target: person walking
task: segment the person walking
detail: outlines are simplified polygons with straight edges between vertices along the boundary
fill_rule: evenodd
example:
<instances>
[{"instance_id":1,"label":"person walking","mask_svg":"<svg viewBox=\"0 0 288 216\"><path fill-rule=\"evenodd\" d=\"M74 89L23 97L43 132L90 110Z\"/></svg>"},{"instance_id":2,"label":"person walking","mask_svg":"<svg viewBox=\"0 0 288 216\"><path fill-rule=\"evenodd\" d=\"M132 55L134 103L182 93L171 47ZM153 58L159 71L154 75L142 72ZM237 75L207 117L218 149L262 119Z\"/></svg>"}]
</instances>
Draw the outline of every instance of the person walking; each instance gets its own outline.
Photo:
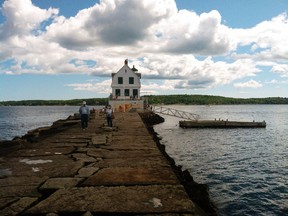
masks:
<instances>
[{"instance_id":1,"label":"person walking","mask_svg":"<svg viewBox=\"0 0 288 216\"><path fill-rule=\"evenodd\" d=\"M83 103L81 107L80 106L79 111L81 118L81 125L83 130L86 130L84 129L88 128L89 111L89 107L87 106L86 101L83 101Z\"/></svg>"},{"instance_id":2,"label":"person walking","mask_svg":"<svg viewBox=\"0 0 288 216\"><path fill-rule=\"evenodd\" d=\"M106 113L107 123L109 127L113 127L113 121L112 123L113 115L114 115L113 110L111 106L112 105L108 105L105 111Z\"/></svg>"}]
</instances>

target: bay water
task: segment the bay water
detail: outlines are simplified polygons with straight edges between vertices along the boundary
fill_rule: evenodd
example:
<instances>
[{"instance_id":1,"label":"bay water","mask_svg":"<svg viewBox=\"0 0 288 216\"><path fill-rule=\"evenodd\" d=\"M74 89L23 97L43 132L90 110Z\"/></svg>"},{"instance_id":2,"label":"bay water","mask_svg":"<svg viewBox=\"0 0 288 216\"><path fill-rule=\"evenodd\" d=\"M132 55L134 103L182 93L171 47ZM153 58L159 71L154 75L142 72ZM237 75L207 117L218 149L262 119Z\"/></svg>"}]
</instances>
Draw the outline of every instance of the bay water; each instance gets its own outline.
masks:
<instances>
[{"instance_id":1,"label":"bay water","mask_svg":"<svg viewBox=\"0 0 288 216\"><path fill-rule=\"evenodd\" d=\"M179 128L179 118L162 115L165 119L164 123L154 126L154 129L162 139L161 143L165 145L167 153L174 159L177 165L181 165L183 170L186 169L190 172L196 182L201 183L206 183L209 187L209 192L211 199L219 210L220 215L230 216L233 215L258 215L262 216L273 215L288 215L288 105L218 105L216 106L168 106L175 109L191 112L200 115L200 119L208 119L212 120L217 119L245 121L261 121L265 120L267 124L267 128L260 128L246 129L242 128L234 129L190 129Z\"/></svg>"},{"instance_id":2,"label":"bay water","mask_svg":"<svg viewBox=\"0 0 288 216\"><path fill-rule=\"evenodd\" d=\"M165 119L164 123L154 126L154 130L162 137L161 143L165 145L167 153L174 159L177 165L181 165L183 170L187 169L197 183L204 183L208 185L211 199L218 209L220 215L226 216L235 215L257 215L261 216L272 215L288 215L288 105L242 105L192 106L184 106L177 105L168 107L198 114L201 119L217 119L247 121L261 121L266 120L267 128L242 129L184 129L179 127L179 118L162 115ZM9 140L17 136L22 136L30 130L45 126L49 126L55 121L66 118L78 112L79 106L31 106L0 107L0 140Z\"/></svg>"},{"instance_id":3,"label":"bay water","mask_svg":"<svg viewBox=\"0 0 288 216\"><path fill-rule=\"evenodd\" d=\"M17 136L21 136L25 135L29 131L41 127L47 126L51 126L53 122L62 119L66 119L69 115L73 115L79 112L79 106L0 106L0 140L10 140Z\"/></svg>"}]
</instances>

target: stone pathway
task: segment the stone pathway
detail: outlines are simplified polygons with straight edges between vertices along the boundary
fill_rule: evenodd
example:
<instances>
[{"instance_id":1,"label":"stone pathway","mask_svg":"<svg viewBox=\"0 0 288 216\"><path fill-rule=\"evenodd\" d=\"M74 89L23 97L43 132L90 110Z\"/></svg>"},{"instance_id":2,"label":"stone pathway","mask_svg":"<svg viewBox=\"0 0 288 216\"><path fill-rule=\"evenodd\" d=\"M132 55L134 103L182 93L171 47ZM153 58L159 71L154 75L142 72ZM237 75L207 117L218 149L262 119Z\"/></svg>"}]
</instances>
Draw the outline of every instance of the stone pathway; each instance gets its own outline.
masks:
<instances>
[{"instance_id":1,"label":"stone pathway","mask_svg":"<svg viewBox=\"0 0 288 216\"><path fill-rule=\"evenodd\" d=\"M92 115L87 130L80 129L80 122L65 121L66 129L50 134L34 143L26 144L23 148L0 157L0 215L103 215L165 215L169 216L186 215L203 215L202 211L194 205L179 182L168 161L162 154L138 114L139 113L117 113L113 129L104 126L106 118L101 114Z\"/></svg>"}]
</instances>

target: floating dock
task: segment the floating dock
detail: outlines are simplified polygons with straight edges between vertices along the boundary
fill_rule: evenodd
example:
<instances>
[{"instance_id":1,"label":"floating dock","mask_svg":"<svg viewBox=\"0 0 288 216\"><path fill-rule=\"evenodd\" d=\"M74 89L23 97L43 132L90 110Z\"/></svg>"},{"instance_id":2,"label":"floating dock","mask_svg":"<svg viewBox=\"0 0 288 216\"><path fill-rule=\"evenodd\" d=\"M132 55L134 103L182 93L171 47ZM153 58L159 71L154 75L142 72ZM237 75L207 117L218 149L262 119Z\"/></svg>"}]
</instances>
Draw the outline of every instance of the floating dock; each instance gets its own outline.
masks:
<instances>
[{"instance_id":1,"label":"floating dock","mask_svg":"<svg viewBox=\"0 0 288 216\"><path fill-rule=\"evenodd\" d=\"M113 128L105 126L106 120L104 114L99 113L91 114L88 129L83 131L80 127L80 119L72 117L62 121L57 121L50 127L36 129L17 139L1 143L0 160L0 215L83 215L87 216L94 215L173 215L177 216L182 215L191 216L200 215L217 215L201 189L208 186L195 183L193 178L172 163L163 152L147 127L138 113L116 113ZM153 113L149 114L153 119Z\"/></svg>"},{"instance_id":2,"label":"floating dock","mask_svg":"<svg viewBox=\"0 0 288 216\"><path fill-rule=\"evenodd\" d=\"M193 120L189 121L179 121L179 126L183 128L266 128L266 123L265 121L261 122L257 122L253 121L254 122L241 121L237 121L219 120Z\"/></svg>"}]
</instances>

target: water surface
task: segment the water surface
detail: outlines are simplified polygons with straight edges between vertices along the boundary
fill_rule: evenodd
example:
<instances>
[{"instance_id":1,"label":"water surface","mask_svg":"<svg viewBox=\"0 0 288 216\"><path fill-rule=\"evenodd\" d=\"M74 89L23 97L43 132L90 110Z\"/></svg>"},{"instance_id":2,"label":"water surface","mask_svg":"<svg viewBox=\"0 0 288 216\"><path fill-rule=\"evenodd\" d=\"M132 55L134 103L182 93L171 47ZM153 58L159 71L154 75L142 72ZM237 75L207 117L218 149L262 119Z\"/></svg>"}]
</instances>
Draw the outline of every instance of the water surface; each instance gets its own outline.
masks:
<instances>
[{"instance_id":1,"label":"water surface","mask_svg":"<svg viewBox=\"0 0 288 216\"><path fill-rule=\"evenodd\" d=\"M78 112L79 107L71 106L0 106L0 140L10 140L17 136L22 136L26 134L30 130L38 128L38 127L51 126L52 123L60 119L66 119L68 116Z\"/></svg>"},{"instance_id":2,"label":"water surface","mask_svg":"<svg viewBox=\"0 0 288 216\"><path fill-rule=\"evenodd\" d=\"M178 123L180 119L173 117L161 115L165 118L165 122L154 127L155 131L163 138L161 143L166 145L166 149L169 155L174 158L177 164L183 166L183 169L188 169L196 182L208 184L210 191L211 198L218 208L221 215L288 215L288 105L244 105L224 106L171 106L169 107L199 114L201 119L221 119L249 121L261 121L265 120L268 128L240 129L185 129L179 128Z\"/></svg>"}]
</instances>

